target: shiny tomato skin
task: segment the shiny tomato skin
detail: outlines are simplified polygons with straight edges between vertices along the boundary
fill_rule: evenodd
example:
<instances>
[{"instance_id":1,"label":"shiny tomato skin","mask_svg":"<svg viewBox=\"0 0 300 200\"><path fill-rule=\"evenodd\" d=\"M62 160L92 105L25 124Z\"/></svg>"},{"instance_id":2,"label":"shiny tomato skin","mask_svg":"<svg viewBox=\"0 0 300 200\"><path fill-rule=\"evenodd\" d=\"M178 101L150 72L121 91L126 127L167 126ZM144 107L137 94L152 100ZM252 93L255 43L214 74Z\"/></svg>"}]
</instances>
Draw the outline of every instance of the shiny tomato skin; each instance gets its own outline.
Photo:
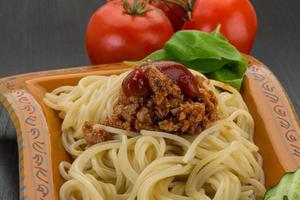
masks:
<instances>
[{"instance_id":1,"label":"shiny tomato skin","mask_svg":"<svg viewBox=\"0 0 300 200\"><path fill-rule=\"evenodd\" d=\"M153 9L141 15L133 16L126 13L122 5L122 1L110 1L98 9L91 18L88 25L86 35L86 46L88 54L92 64L100 64L105 63L120 62L124 60L140 60L154 51L162 48L165 42L170 38L173 33L173 29L171 24L167 17L161 12L148 5L148 9Z\"/></svg>"},{"instance_id":2,"label":"shiny tomato skin","mask_svg":"<svg viewBox=\"0 0 300 200\"><path fill-rule=\"evenodd\" d=\"M221 31L236 48L240 51L244 53L248 53L251 51L253 44L255 40L257 29L257 18L256 13L252 5L249 0L196 0L192 12L192 19L185 24L184 29L195 29L210 32L214 30L219 23L221 26Z\"/></svg>"},{"instance_id":3,"label":"shiny tomato skin","mask_svg":"<svg viewBox=\"0 0 300 200\"><path fill-rule=\"evenodd\" d=\"M170 21L175 31L181 30L185 22L185 18L187 18L187 12L183 11L185 10L181 8L173 3L160 3L159 1L155 0L151 1L150 0L150 4L155 7L160 9L163 11ZM185 0L179 0L186 4L187 4L187 1Z\"/></svg>"}]
</instances>

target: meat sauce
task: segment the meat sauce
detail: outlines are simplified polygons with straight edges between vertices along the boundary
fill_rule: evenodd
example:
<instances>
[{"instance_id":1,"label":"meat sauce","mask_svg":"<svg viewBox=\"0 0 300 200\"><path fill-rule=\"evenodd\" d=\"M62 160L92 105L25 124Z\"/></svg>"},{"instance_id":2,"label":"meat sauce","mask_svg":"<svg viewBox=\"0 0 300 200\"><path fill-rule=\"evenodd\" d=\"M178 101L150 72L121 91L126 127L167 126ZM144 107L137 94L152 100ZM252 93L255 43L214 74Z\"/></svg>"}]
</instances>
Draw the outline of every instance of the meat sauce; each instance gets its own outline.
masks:
<instances>
[{"instance_id":1,"label":"meat sauce","mask_svg":"<svg viewBox=\"0 0 300 200\"><path fill-rule=\"evenodd\" d=\"M187 134L191 135L200 133L201 131L210 126L210 124L218 119L217 112L217 99L214 93L206 85L209 80L197 75L195 76L186 68L182 65L171 61L164 61L162 62L148 62L133 70L123 81L117 103L114 106L112 115L100 124L130 131L139 131L143 129L147 130L160 131L176 134ZM83 128L83 133L88 144L93 144L105 141L110 138L110 134L96 126L86 123Z\"/></svg>"},{"instance_id":2,"label":"meat sauce","mask_svg":"<svg viewBox=\"0 0 300 200\"><path fill-rule=\"evenodd\" d=\"M174 83L178 85L182 92L187 98L191 99L195 99L199 98L200 94L196 83L195 78L191 72L187 68L180 64L175 62L169 61L163 61L159 62L149 62L132 71L124 80L122 84L122 88L125 95L130 96L143 96L151 94L151 89L148 82L148 78L146 74L145 75L145 70L150 66L154 66L160 70L164 74L170 78Z\"/></svg>"}]
</instances>

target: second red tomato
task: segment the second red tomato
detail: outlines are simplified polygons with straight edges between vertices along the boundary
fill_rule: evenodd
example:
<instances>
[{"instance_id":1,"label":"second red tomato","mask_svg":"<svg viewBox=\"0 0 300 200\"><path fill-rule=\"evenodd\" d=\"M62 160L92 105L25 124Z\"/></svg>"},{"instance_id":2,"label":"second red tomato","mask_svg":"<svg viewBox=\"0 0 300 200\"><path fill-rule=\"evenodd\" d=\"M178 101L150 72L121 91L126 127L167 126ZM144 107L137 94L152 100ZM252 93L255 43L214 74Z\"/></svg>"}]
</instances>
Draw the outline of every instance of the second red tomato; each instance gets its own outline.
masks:
<instances>
[{"instance_id":1,"label":"second red tomato","mask_svg":"<svg viewBox=\"0 0 300 200\"><path fill-rule=\"evenodd\" d=\"M210 32L214 30L220 23L221 27L221 31L236 48L240 51L244 53L248 53L251 51L255 38L257 30L257 19L255 11L249 0L196 0L193 8L191 20L186 23L184 29L195 29Z\"/></svg>"}]
</instances>

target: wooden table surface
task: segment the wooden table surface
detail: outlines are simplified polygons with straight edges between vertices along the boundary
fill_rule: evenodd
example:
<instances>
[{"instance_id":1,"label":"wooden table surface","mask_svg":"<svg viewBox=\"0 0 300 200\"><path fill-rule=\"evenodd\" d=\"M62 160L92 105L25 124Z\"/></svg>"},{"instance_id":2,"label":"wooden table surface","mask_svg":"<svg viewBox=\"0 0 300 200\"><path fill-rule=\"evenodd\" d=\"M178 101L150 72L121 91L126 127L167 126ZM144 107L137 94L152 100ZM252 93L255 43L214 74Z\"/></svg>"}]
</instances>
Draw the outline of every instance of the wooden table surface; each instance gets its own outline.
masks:
<instances>
[{"instance_id":1,"label":"wooden table surface","mask_svg":"<svg viewBox=\"0 0 300 200\"><path fill-rule=\"evenodd\" d=\"M99 0L10 0L0 0L0 77L27 72L54 69L62 67L89 65L84 46L84 38L86 25L91 15L104 1ZM259 59L269 66L279 79L287 91L298 113L300 113L300 13L300 0L252 0L257 12L259 21L259 29L255 46L252 55ZM0 200L7 200L18 199L18 162L16 137L12 125L4 120L4 113L1 106L0 109Z\"/></svg>"}]
</instances>

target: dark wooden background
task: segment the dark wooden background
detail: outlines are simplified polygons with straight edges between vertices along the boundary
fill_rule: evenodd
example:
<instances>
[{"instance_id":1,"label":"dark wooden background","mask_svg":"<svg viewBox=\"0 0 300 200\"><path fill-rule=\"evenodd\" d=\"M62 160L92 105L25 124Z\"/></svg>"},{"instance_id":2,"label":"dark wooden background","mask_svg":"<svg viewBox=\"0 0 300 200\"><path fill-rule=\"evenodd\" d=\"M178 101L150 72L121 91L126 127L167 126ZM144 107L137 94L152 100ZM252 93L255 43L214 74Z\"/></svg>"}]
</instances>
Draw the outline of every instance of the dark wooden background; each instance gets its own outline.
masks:
<instances>
[{"instance_id":1,"label":"dark wooden background","mask_svg":"<svg viewBox=\"0 0 300 200\"><path fill-rule=\"evenodd\" d=\"M0 0L0 77L10 75L34 71L38 71L58 68L63 67L89 65L84 46L84 38L86 25L91 15L104 1L102 0ZM259 22L259 29L255 46L252 54L269 66L283 84L292 100L298 113L300 113L300 10L300 0L252 0L257 11ZM18 199L17 143L14 131L11 125L2 119L5 113L1 112L2 108L0 110L0 200L5 200Z\"/></svg>"}]
</instances>

